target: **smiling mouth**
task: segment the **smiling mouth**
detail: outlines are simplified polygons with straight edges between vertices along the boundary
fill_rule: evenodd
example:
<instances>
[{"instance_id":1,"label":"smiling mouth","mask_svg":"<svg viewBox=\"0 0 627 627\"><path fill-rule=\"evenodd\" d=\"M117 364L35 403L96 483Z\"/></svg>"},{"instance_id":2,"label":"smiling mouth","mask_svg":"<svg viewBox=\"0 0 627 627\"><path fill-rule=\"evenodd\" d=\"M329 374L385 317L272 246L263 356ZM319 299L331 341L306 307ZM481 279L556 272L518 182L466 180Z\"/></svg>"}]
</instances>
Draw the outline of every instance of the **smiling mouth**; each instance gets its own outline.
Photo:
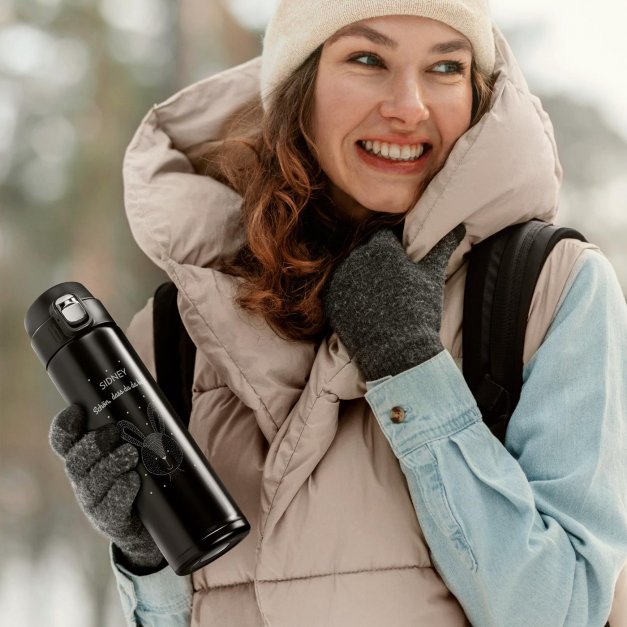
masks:
<instances>
[{"instance_id":1,"label":"smiling mouth","mask_svg":"<svg viewBox=\"0 0 627 627\"><path fill-rule=\"evenodd\" d=\"M431 163L431 155L433 148L431 144L416 144L413 148L414 156L412 156L412 151L411 146L409 156L407 159L407 148L403 147L399 147L391 153L388 148L388 155L383 154L386 149L381 150L381 146L382 142L379 142L379 154L376 153L377 146L372 146L370 151L367 146L370 142L362 141L358 141L354 144L360 161L374 171L384 174L390 175L413 176L425 171L429 163ZM404 155L402 151L399 158L399 148L404 149Z\"/></svg>"},{"instance_id":2,"label":"smiling mouth","mask_svg":"<svg viewBox=\"0 0 627 627\"><path fill-rule=\"evenodd\" d=\"M360 140L355 143L362 149L370 155L385 161L393 163L413 163L418 161L432 149L431 145L427 143L401 146L396 144L389 144L385 142Z\"/></svg>"}]
</instances>

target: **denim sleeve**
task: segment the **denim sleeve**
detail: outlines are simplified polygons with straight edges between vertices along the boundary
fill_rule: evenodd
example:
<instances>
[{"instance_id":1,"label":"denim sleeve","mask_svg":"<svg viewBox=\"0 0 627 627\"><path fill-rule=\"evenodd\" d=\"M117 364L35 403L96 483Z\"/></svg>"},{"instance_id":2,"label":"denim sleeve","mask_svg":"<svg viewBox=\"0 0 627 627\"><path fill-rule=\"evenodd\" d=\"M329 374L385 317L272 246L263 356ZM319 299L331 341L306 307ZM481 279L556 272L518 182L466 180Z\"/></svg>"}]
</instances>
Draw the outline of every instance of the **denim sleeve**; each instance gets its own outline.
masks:
<instances>
[{"instance_id":1,"label":"denim sleeve","mask_svg":"<svg viewBox=\"0 0 627 627\"><path fill-rule=\"evenodd\" d=\"M123 612L127 625L131 627L188 627L191 623L192 585L190 576L177 576L169 565L154 574L140 576L134 575L122 566L116 563L114 553L110 544L110 558L122 605Z\"/></svg>"},{"instance_id":2,"label":"denim sleeve","mask_svg":"<svg viewBox=\"0 0 627 627\"><path fill-rule=\"evenodd\" d=\"M584 254L540 348L524 367L522 397L511 419L504 447L485 425L462 374L447 351L401 374L368 383L367 399L402 468L434 564L449 589L456 596L471 623L480 627L603 626L609 615L615 583L627 556L627 307L613 268L600 253ZM398 421L399 410L390 413L395 406L405 410L405 420Z\"/></svg>"}]
</instances>

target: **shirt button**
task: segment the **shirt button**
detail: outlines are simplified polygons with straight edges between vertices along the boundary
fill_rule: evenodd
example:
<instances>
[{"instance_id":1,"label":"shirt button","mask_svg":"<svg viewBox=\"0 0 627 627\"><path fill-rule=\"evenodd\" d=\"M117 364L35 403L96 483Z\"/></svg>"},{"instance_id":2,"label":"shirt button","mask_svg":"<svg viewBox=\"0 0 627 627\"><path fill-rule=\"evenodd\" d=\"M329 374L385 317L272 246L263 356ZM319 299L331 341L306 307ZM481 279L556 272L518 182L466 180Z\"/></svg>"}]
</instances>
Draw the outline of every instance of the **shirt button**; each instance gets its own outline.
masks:
<instances>
[{"instance_id":1,"label":"shirt button","mask_svg":"<svg viewBox=\"0 0 627 627\"><path fill-rule=\"evenodd\" d=\"M390 417L393 422L397 424L404 421L405 417L405 411L402 407L396 406L390 410Z\"/></svg>"}]
</instances>

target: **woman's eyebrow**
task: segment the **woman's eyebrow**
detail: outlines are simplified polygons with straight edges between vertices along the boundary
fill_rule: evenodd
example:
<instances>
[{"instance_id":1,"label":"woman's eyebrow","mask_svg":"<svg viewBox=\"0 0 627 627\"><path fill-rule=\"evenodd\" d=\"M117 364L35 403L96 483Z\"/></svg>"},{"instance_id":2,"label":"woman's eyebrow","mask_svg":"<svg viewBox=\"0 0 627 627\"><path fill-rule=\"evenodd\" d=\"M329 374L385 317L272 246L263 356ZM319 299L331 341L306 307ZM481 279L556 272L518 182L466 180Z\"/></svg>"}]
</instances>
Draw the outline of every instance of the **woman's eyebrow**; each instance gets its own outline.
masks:
<instances>
[{"instance_id":1,"label":"woman's eyebrow","mask_svg":"<svg viewBox=\"0 0 627 627\"><path fill-rule=\"evenodd\" d=\"M433 46L430 50L431 53L445 54L462 50L472 53L472 46L467 40L463 39L455 39L447 42L440 43Z\"/></svg>"},{"instance_id":2,"label":"woman's eyebrow","mask_svg":"<svg viewBox=\"0 0 627 627\"><path fill-rule=\"evenodd\" d=\"M393 49L398 48L398 43L384 34L366 25L355 24L351 24L336 32L334 35L330 37L327 43L331 45L341 38L353 36L363 37L377 44ZM469 42L464 39L459 38L436 44L430 49L429 53L444 54L464 50L472 53L472 48Z\"/></svg>"},{"instance_id":3,"label":"woman's eyebrow","mask_svg":"<svg viewBox=\"0 0 627 627\"><path fill-rule=\"evenodd\" d=\"M332 44L342 37L357 36L363 37L375 43L394 49L398 47L398 43L380 32L368 26L357 24L350 24L338 31L330 37L327 43Z\"/></svg>"}]
</instances>

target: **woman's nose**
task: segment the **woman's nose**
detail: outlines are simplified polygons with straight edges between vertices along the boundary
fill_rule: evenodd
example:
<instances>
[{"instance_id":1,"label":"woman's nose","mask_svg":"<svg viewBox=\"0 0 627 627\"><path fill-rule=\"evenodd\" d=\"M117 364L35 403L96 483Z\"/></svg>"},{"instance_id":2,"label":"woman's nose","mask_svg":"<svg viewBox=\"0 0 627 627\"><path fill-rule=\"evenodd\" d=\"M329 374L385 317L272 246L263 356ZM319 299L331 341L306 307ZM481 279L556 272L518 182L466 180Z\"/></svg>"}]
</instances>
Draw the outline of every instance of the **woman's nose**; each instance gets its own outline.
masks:
<instances>
[{"instance_id":1,"label":"woman's nose","mask_svg":"<svg viewBox=\"0 0 627 627\"><path fill-rule=\"evenodd\" d=\"M414 126L429 118L429 110L419 83L415 78L404 77L399 78L390 85L390 91L385 96L380 106L381 115L386 118L400 120L405 126Z\"/></svg>"}]
</instances>

